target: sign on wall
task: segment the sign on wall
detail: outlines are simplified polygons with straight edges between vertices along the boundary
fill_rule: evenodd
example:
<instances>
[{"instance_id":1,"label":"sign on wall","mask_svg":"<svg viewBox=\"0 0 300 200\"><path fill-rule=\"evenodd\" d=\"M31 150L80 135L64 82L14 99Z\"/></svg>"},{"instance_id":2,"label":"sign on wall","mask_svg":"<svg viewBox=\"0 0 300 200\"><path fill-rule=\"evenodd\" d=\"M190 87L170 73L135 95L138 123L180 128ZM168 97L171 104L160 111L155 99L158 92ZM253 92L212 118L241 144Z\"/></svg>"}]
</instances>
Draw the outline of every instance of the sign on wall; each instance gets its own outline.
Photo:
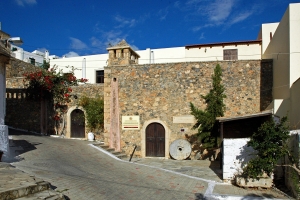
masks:
<instances>
[{"instance_id":1,"label":"sign on wall","mask_svg":"<svg viewBox=\"0 0 300 200\"><path fill-rule=\"evenodd\" d=\"M191 123L191 124L195 123L195 119L193 115L187 115L183 116L173 116L173 123Z\"/></svg>"},{"instance_id":2,"label":"sign on wall","mask_svg":"<svg viewBox=\"0 0 300 200\"><path fill-rule=\"evenodd\" d=\"M140 121L139 116L122 116L122 130L139 130L140 128Z\"/></svg>"}]
</instances>

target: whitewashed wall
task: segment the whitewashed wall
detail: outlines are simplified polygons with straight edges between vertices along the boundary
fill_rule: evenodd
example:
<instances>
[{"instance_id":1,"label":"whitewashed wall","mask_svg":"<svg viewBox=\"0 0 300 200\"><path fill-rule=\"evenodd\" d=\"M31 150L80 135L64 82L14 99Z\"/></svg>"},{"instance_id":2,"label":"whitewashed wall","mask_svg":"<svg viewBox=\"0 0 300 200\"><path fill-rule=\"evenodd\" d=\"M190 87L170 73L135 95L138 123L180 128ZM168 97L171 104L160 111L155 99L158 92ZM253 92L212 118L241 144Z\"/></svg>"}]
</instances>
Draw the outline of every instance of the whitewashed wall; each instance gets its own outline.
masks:
<instances>
[{"instance_id":1,"label":"whitewashed wall","mask_svg":"<svg viewBox=\"0 0 300 200\"><path fill-rule=\"evenodd\" d=\"M16 48L17 50L12 52L13 57L14 57L25 62L31 63L29 58L34 58L35 60L36 66L41 66L39 65L43 64L44 57L44 53L36 50L35 51L31 53L31 52L24 51L23 48L14 45L10 45L13 47L11 48Z\"/></svg>"},{"instance_id":2,"label":"whitewashed wall","mask_svg":"<svg viewBox=\"0 0 300 200\"><path fill-rule=\"evenodd\" d=\"M254 60L261 59L261 45L259 44L251 44L247 45L246 44L242 45L236 45L238 46L233 45L219 46L209 47L195 48L185 49L185 61L187 62L202 61L214 61L223 60L223 50L230 49L237 49L238 51L238 60Z\"/></svg>"},{"instance_id":3,"label":"whitewashed wall","mask_svg":"<svg viewBox=\"0 0 300 200\"><path fill-rule=\"evenodd\" d=\"M253 156L254 155L249 155L254 153L254 151L252 147L247 147L247 142L251 139L247 138L240 138L236 139L224 139L223 142L223 150L222 154L223 158L222 160L223 164L223 180L231 180L236 176L234 175L240 174L242 173L242 169L245 165Z\"/></svg>"},{"instance_id":4,"label":"whitewashed wall","mask_svg":"<svg viewBox=\"0 0 300 200\"><path fill-rule=\"evenodd\" d=\"M75 68L74 75L78 78L86 78L88 79L88 83L96 83L96 71L99 70L104 70L104 66L108 65L107 64L108 54L100 54L96 55L82 56L75 57L56 59L51 59L50 62L50 67L53 67L54 65L58 66L58 68L63 70L64 74L70 72L71 68L69 67L73 66ZM86 77L82 77L83 73L82 69L83 69L84 60L85 58Z\"/></svg>"}]
</instances>

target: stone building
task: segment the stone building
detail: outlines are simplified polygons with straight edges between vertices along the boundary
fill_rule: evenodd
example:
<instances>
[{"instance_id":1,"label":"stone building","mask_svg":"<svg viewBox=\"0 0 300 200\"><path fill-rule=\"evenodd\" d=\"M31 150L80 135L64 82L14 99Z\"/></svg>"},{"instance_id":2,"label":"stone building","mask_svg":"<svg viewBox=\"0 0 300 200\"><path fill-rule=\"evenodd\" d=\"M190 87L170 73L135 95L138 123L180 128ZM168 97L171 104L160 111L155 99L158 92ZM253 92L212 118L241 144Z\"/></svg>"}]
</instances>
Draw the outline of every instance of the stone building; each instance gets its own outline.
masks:
<instances>
[{"instance_id":1,"label":"stone building","mask_svg":"<svg viewBox=\"0 0 300 200\"><path fill-rule=\"evenodd\" d=\"M220 64L223 72L223 83L225 87L225 93L227 97L225 100L226 108L225 117L235 116L258 113L266 109L272 100L272 62L268 60L234 60L202 62L189 62L154 64L145 64L139 65L137 59L133 64L129 56L122 56L114 55L120 52L125 52L129 55L136 55L134 51L129 45L123 41L112 48L108 48L109 54L108 66L104 67L104 110L105 130L104 134L105 142L117 150L124 151L127 155L131 154L135 145L137 146L135 155L142 157L169 157L169 146L174 140L184 138L197 132L191 128L194 124L194 117L190 115L190 102L203 110L206 106L201 96L207 94L212 86L212 75L216 64Z\"/></svg>"}]
</instances>

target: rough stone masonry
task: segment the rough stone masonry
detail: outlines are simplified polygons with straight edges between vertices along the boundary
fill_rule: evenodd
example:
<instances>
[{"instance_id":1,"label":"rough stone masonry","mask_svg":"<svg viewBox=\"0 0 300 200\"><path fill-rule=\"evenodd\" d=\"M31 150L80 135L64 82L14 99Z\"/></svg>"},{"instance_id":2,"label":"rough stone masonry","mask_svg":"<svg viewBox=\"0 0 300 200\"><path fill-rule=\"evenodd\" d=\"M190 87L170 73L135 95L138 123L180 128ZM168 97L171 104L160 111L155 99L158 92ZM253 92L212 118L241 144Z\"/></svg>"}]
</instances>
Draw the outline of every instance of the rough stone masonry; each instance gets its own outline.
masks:
<instances>
[{"instance_id":1,"label":"rough stone masonry","mask_svg":"<svg viewBox=\"0 0 300 200\"><path fill-rule=\"evenodd\" d=\"M174 117L177 117L190 115L190 101L199 108L205 109L205 103L201 96L207 94L212 87L212 76L216 65L220 64L223 73L222 82L225 87L225 93L227 97L224 101L226 106L225 118L226 117L257 113L267 108L272 100L272 61L252 60L241 60L237 61L190 62L186 63L151 64L137 65L117 65L105 67L104 95L105 113L105 142L109 144L110 114L110 104L111 82L114 78L118 81L120 117L133 115L140 117L140 126L142 127L150 121L156 121L165 125L168 133L166 146L176 139L184 138L185 133L189 135L196 133L196 130L192 130L193 123L174 123ZM142 147L145 142L143 138L145 131L143 128L136 130L122 130L120 125L121 145L121 149L128 155L132 152L134 145L138 146L135 156L144 156Z\"/></svg>"}]
</instances>

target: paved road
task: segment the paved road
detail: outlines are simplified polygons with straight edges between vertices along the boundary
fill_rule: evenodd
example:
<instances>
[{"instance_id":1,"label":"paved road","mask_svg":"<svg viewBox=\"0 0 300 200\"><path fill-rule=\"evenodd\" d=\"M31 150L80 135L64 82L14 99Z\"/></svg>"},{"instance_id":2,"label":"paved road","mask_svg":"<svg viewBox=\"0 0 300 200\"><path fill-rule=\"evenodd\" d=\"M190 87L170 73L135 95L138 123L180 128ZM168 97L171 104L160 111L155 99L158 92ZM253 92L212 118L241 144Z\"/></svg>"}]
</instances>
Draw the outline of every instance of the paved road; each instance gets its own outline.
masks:
<instances>
[{"instance_id":1,"label":"paved road","mask_svg":"<svg viewBox=\"0 0 300 200\"><path fill-rule=\"evenodd\" d=\"M255 191L249 191L229 185L226 185L199 178L186 176L181 175L164 170L138 164L134 164L114 159L97 149L92 147L90 142L76 140L47 137L24 135L14 135L13 139L17 152L20 153L19 159L12 164L17 168L51 183L55 187L57 191L60 191L69 198L73 200L77 200L94 199L98 200L105 199L171 199L234 199L232 195L240 195L235 199L253 199L253 197L258 197L255 199L268 198L277 198L284 199L273 192ZM22 149L17 147L22 145Z\"/></svg>"},{"instance_id":2,"label":"paved road","mask_svg":"<svg viewBox=\"0 0 300 200\"><path fill-rule=\"evenodd\" d=\"M56 138L33 136L12 136L15 142L21 144L26 152L20 155L21 160L12 164L22 170L48 181L72 200L79 199L157 199L202 199L203 196L208 186L207 182L201 181L145 166L140 166L116 160L88 145L89 142L73 140Z\"/></svg>"}]
</instances>

